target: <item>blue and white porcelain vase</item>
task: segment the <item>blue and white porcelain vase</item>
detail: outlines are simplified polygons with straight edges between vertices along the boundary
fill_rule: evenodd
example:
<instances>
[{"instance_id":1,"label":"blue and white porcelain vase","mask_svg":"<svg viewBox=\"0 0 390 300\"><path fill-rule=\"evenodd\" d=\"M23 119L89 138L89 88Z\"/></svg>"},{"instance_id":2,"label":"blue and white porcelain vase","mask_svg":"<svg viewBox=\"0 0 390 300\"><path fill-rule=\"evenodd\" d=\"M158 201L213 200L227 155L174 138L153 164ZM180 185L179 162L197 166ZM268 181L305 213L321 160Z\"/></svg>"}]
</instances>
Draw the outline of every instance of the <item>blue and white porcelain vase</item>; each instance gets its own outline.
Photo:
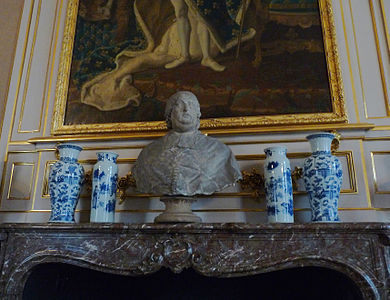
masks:
<instances>
[{"instance_id":1,"label":"blue and white porcelain vase","mask_svg":"<svg viewBox=\"0 0 390 300\"><path fill-rule=\"evenodd\" d=\"M77 203L78 203L80 192L84 178L84 169L77 161L82 148L78 145L65 143L58 146L57 147L60 159L51 168L49 175L49 190L51 202L51 214L49 222L60 222L71 223L75 222L74 214Z\"/></svg>"},{"instance_id":2,"label":"blue and white porcelain vase","mask_svg":"<svg viewBox=\"0 0 390 300\"><path fill-rule=\"evenodd\" d=\"M293 194L291 173L291 169L289 161L286 156L287 147L271 147L265 149L266 157L264 166L265 188L265 192L267 204L267 208L268 222L273 223L294 223L293 208Z\"/></svg>"},{"instance_id":3,"label":"blue and white porcelain vase","mask_svg":"<svg viewBox=\"0 0 390 300\"><path fill-rule=\"evenodd\" d=\"M307 136L312 149L312 155L304 161L303 177L304 179L306 190L308 193L312 213L311 220L314 222L330 222L339 221L338 210L338 203L341 185L342 183L342 167L339 159L331 154L331 143L334 138L333 134L324 132Z\"/></svg>"},{"instance_id":4,"label":"blue and white porcelain vase","mask_svg":"<svg viewBox=\"0 0 390 300\"><path fill-rule=\"evenodd\" d=\"M93 169L92 192L91 207L90 222L114 222L115 216L116 195L118 176L118 171L117 160L118 154L113 152L98 152L97 154L98 160Z\"/></svg>"}]
</instances>

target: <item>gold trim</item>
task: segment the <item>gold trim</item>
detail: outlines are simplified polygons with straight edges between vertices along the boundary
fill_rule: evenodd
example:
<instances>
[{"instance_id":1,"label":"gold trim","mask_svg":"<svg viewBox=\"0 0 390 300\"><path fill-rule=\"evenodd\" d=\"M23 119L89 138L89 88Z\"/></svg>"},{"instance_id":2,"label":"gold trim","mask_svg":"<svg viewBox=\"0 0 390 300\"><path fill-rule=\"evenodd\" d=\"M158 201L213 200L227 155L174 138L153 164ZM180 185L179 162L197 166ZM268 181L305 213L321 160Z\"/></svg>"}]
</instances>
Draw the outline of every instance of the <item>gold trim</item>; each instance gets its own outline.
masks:
<instances>
[{"instance_id":1,"label":"gold trim","mask_svg":"<svg viewBox=\"0 0 390 300\"><path fill-rule=\"evenodd\" d=\"M5 180L6 168L8 161L8 156L9 156L8 152L7 152L4 160L2 174L1 178L0 193L0 210L2 206L3 192L4 192Z\"/></svg>"},{"instance_id":2,"label":"gold trim","mask_svg":"<svg viewBox=\"0 0 390 300\"><path fill-rule=\"evenodd\" d=\"M345 189L341 190L341 194L357 194L358 190L356 170L354 165L353 152L349 150L350 151L338 151L333 154L340 157L342 156L346 158L349 177L348 175L350 189ZM230 197L233 198L256 198L255 192L238 192L236 193L216 193L211 197L218 198ZM53 164L57 160L48 160L46 162L44 176L42 186L42 198L49 198L48 187L47 180L48 182L48 172L49 164ZM237 155L235 156L238 161L265 160L265 154L251 154L249 155ZM287 158L306 158L312 154L309 152L296 152L292 153L287 153ZM124 198L141 198L158 197L158 195L144 194L131 194L125 193ZM137 158L123 158L118 160L118 164L134 163ZM85 160L79 160L79 163L83 165L93 165L98 161L95 159L87 159ZM294 195L302 195L307 193L304 191L294 191ZM109 149L108 148L96 147L98 148L91 147L87 150ZM89 198L90 194L80 195L80 198ZM53 151L56 149L43 149L46 151ZM200 198L210 198L210 196L200 196ZM115 147L110 147L110 149L118 149ZM40 148L37 152L42 150Z\"/></svg>"},{"instance_id":3,"label":"gold trim","mask_svg":"<svg viewBox=\"0 0 390 300\"><path fill-rule=\"evenodd\" d=\"M362 75L362 70L360 62L360 58L359 49L357 42L356 29L354 20L352 7L351 0L349 0L349 4L351 20L354 39L355 48L359 73L359 77L363 103L365 118L368 119L386 119L390 116L378 117L368 117L368 108L365 93ZM358 109L356 95L356 90L354 82L351 63L349 45L347 38L346 28L345 23L344 16L344 12L342 2L342 0L340 0L340 4L343 23L344 34L346 42L347 54L350 72L352 88L353 90L353 96L355 104L355 110ZM386 105L387 112L389 109ZM371 1L370 4L371 6ZM382 82L383 84L383 79ZM359 116L358 119L359 121Z\"/></svg>"},{"instance_id":4,"label":"gold trim","mask_svg":"<svg viewBox=\"0 0 390 300\"><path fill-rule=\"evenodd\" d=\"M359 48L357 43L357 39L355 23L354 20L352 7L351 0L349 0L349 4L351 20L353 32L354 42L358 68L361 92L363 103L365 114L366 120L368 117L368 111L365 93L363 80L362 75L362 70L360 60ZM354 85L354 81L352 84Z\"/></svg>"},{"instance_id":5,"label":"gold trim","mask_svg":"<svg viewBox=\"0 0 390 300\"><path fill-rule=\"evenodd\" d=\"M35 179L33 195L32 204L31 208L33 211L35 204L37 191L38 185L39 174L41 159L42 154L40 151L38 154L37 167L37 169L35 175Z\"/></svg>"},{"instance_id":6,"label":"gold trim","mask_svg":"<svg viewBox=\"0 0 390 300\"><path fill-rule=\"evenodd\" d=\"M38 149L34 150L38 153L41 152L54 152L58 149L51 148L47 148L49 149Z\"/></svg>"},{"instance_id":7,"label":"gold trim","mask_svg":"<svg viewBox=\"0 0 390 300\"><path fill-rule=\"evenodd\" d=\"M66 15L67 15L64 33L60 60L59 67L59 72L57 80L55 98L54 112L52 120L52 130L51 128L52 135L59 128L64 124L65 111L66 107L67 89L69 81L69 77L71 65L71 61L73 50L73 43L75 36L76 25L78 8L78 0L69 0Z\"/></svg>"},{"instance_id":8,"label":"gold trim","mask_svg":"<svg viewBox=\"0 0 390 300\"><path fill-rule=\"evenodd\" d=\"M224 193L220 192L222 193L216 193L212 195L200 195L196 197L200 199L219 198L247 198L254 199L256 198L255 193L251 192L246 192L228 193ZM125 193L124 198L134 199L145 198L157 198L162 196L163 195L149 194L129 194ZM92 195L86 194L85 195L81 195L80 198L86 199L90 197Z\"/></svg>"},{"instance_id":9,"label":"gold trim","mask_svg":"<svg viewBox=\"0 0 390 300\"><path fill-rule=\"evenodd\" d=\"M367 119L372 120L384 119L388 119L390 117L386 116L380 116L376 117L367 117Z\"/></svg>"},{"instance_id":10,"label":"gold trim","mask_svg":"<svg viewBox=\"0 0 390 300\"><path fill-rule=\"evenodd\" d=\"M39 23L40 18L41 6L42 0L39 0L36 17L34 31L30 53L28 64L26 77L24 82L23 97L22 103L21 106L21 110L19 114L19 123L17 131L19 133L37 132L35 130L33 131L23 131L20 129L24 114L24 110L29 84L29 83L32 61L34 55L36 40ZM40 119L42 118L43 108L43 103L41 106L41 114ZM46 81L45 79L45 83L46 85Z\"/></svg>"},{"instance_id":11,"label":"gold trim","mask_svg":"<svg viewBox=\"0 0 390 300\"><path fill-rule=\"evenodd\" d=\"M274 133L297 132L317 131L340 130L369 130L375 128L375 125L371 123L354 123L350 124L330 124L308 125L273 126L269 127L247 129L243 128L239 129L230 129L227 131L223 129L209 130L202 130L203 133L214 136L221 135L239 134L260 133ZM68 135L44 137L38 137L29 139L28 142L32 144L59 142L93 141L109 141L118 140L141 139L151 139L163 136L167 131L161 131L159 132L150 132L144 133L142 137L137 133L123 133L117 134L113 133L96 135Z\"/></svg>"},{"instance_id":12,"label":"gold trim","mask_svg":"<svg viewBox=\"0 0 390 300\"><path fill-rule=\"evenodd\" d=\"M366 137L362 140L367 141L390 141L390 136L385 136L387 137Z\"/></svg>"},{"instance_id":13,"label":"gold trim","mask_svg":"<svg viewBox=\"0 0 390 300\"><path fill-rule=\"evenodd\" d=\"M45 164L45 168L43 176L41 191L41 197L44 198L50 198L48 184L48 180L50 168L57 160L47 160ZM88 159L84 160L80 160L78 161L82 166L88 165L93 167L94 163L95 165L97 161L97 159ZM136 160L136 158L120 158L118 159L117 160L117 164L121 164L134 163ZM89 194L83 194L85 195L80 195L80 198L84 198L82 199L88 198L92 195ZM151 197L153 195L145 195L147 194L143 195L142 197Z\"/></svg>"},{"instance_id":14,"label":"gold trim","mask_svg":"<svg viewBox=\"0 0 390 300\"><path fill-rule=\"evenodd\" d=\"M307 139L283 139L279 140L262 140L246 141L230 142L226 142L225 144L230 146L237 145L250 145L257 144L262 145L262 144L281 143L300 143L307 142Z\"/></svg>"},{"instance_id":15,"label":"gold trim","mask_svg":"<svg viewBox=\"0 0 390 300\"><path fill-rule=\"evenodd\" d=\"M373 0L369 0L370 11L371 15L374 32L376 46L378 61L381 77L383 92L385 100L385 104L387 117L389 117L390 115L390 106L389 97L388 93L386 80L385 76L384 65L382 58L382 56L380 46L378 35L377 26L374 8L373 5Z\"/></svg>"},{"instance_id":16,"label":"gold trim","mask_svg":"<svg viewBox=\"0 0 390 300\"><path fill-rule=\"evenodd\" d=\"M14 154L29 153L36 153L39 151L35 149L33 150L11 150L7 152L7 156L9 154Z\"/></svg>"},{"instance_id":17,"label":"gold trim","mask_svg":"<svg viewBox=\"0 0 390 300\"><path fill-rule=\"evenodd\" d=\"M126 149L124 150L133 149L141 149L145 147L147 145L143 144L139 144L141 145L137 145L121 146L117 146L99 147L83 147L83 150L87 151L96 150L117 150Z\"/></svg>"},{"instance_id":18,"label":"gold trim","mask_svg":"<svg viewBox=\"0 0 390 300\"><path fill-rule=\"evenodd\" d=\"M383 22L386 39L387 43L388 51L389 57L390 55L390 32L388 27L387 20L386 16L384 3L383 0L378 1L380 2L381 9Z\"/></svg>"},{"instance_id":19,"label":"gold trim","mask_svg":"<svg viewBox=\"0 0 390 300\"><path fill-rule=\"evenodd\" d=\"M388 125L385 125L381 126L376 126L371 130L376 131L390 130L390 126Z\"/></svg>"},{"instance_id":20,"label":"gold trim","mask_svg":"<svg viewBox=\"0 0 390 300\"><path fill-rule=\"evenodd\" d=\"M341 190L340 194L358 194L358 188L356 170L354 165L353 152L349 150L350 151L338 151L333 154L340 157L342 156L346 158L347 162L348 173L349 183L350 188ZM211 196L199 196L199 198L251 198L257 200L258 198L255 192L237 192L235 193L216 193ZM249 155L237 155L235 156L238 161L259 161L265 159L265 154L251 154ZM125 193L123 197L126 199L133 199L142 198L159 197L159 195L145 194L131 194ZM312 154L309 152L296 152L292 153L287 153L287 158L306 158ZM294 191L293 195L303 195L307 193L304 191ZM80 163L87 163L92 164L96 162L96 160L85 160ZM89 198L91 195L83 195L79 198ZM126 159L130 162L135 162L136 159ZM263 191L260 195L264 195Z\"/></svg>"},{"instance_id":21,"label":"gold trim","mask_svg":"<svg viewBox=\"0 0 390 300\"><path fill-rule=\"evenodd\" d=\"M239 145L267 144L282 143L302 143L308 141L305 139L278 139L274 140L254 140L231 142L224 142L225 144L230 146ZM34 138L27 141L10 142L9 145L27 145L45 143L58 142L62 141L54 137L41 138ZM140 149L144 148L147 144L135 144L137 145L121 146L95 147L83 147L84 151L91 150L104 150L127 149ZM375 137L355 136L351 136L345 137L345 136L340 138L343 140L361 140L365 141L384 140L390 140L390 137ZM390 126L373 126L371 130L374 131L390 130ZM37 149L36 152L43 151L54 151L57 149L51 148L45 149ZM116 135L113 135L111 140L115 140ZM119 137L118 140L124 138L125 137ZM43 139L47 139L46 141Z\"/></svg>"},{"instance_id":22,"label":"gold trim","mask_svg":"<svg viewBox=\"0 0 390 300\"><path fill-rule=\"evenodd\" d=\"M10 125L8 135L7 145L5 150L7 153L9 146L9 144L11 140L13 129L15 121L15 116L20 90L21 80L25 63L28 41L29 38L31 25L32 17L34 9L35 0L32 0L31 2L27 28L25 36L26 36L24 44L23 52L20 65L17 83L16 91L14 100L14 104L12 112ZM3 187L4 172L3 171L2 184ZM3 191L1 188L1 193L2 195ZM1 198L0 200L0 205L1 203Z\"/></svg>"},{"instance_id":23,"label":"gold trim","mask_svg":"<svg viewBox=\"0 0 390 300\"><path fill-rule=\"evenodd\" d=\"M30 196L29 196L25 198L21 198L11 197L11 191L13 179L14 171L16 166L32 166L31 175L30 181L29 190L28 194L31 195L33 180L34 177L35 163L19 162L13 162L12 164L8 190L6 200L30 200Z\"/></svg>"},{"instance_id":24,"label":"gold trim","mask_svg":"<svg viewBox=\"0 0 390 300\"><path fill-rule=\"evenodd\" d=\"M375 194L390 194L390 190L388 191L380 191L378 187L377 179L377 175L376 171L374 155L390 155L390 151L372 151L370 152L372 167L373 174L373 178L374 184Z\"/></svg>"},{"instance_id":25,"label":"gold trim","mask_svg":"<svg viewBox=\"0 0 390 300\"><path fill-rule=\"evenodd\" d=\"M303 125L313 126L313 124L334 123L342 123L347 122L342 80L337 45L336 32L334 22L332 4L332 0L319 0L319 9L322 25L323 38L327 64L332 105L333 112L329 113L291 114L272 116L237 117L201 120L201 128L214 133L219 132L222 134L233 133L254 133L265 130L260 126L277 125L291 125L301 130ZM150 136L148 132L155 131L161 131L166 129L165 122L161 121L151 122L142 122L120 123L64 125L64 121L67 97L67 90L71 65L72 52L76 26L78 6L79 0L70 0L68 4L67 15L59 69L60 70L57 82L56 91L56 99L51 132L54 135L65 134L88 133L115 132L132 132L132 137L139 137ZM289 126L285 126L283 131L287 131Z\"/></svg>"},{"instance_id":26,"label":"gold trim","mask_svg":"<svg viewBox=\"0 0 390 300\"><path fill-rule=\"evenodd\" d=\"M30 145L32 144L27 141L15 141L13 142L9 142L8 145Z\"/></svg>"},{"instance_id":27,"label":"gold trim","mask_svg":"<svg viewBox=\"0 0 390 300\"><path fill-rule=\"evenodd\" d=\"M204 212L202 213L209 212L221 212L225 213L240 212L266 212L266 209L246 208L240 208L242 209L236 208L232 208L230 209L192 209L193 212Z\"/></svg>"},{"instance_id":28,"label":"gold trim","mask_svg":"<svg viewBox=\"0 0 390 300\"><path fill-rule=\"evenodd\" d=\"M24 92L22 105L19 120L18 128L17 133L29 133L40 132L42 127L42 120L46 97L45 96L47 90L48 100L50 94L51 88L51 84L53 72L54 56L52 58L52 53L55 53L56 45L57 41L54 42L54 47L52 47L54 35L56 27L55 22L58 17L57 26L58 27L59 19L61 14L61 10L57 15L58 5L58 0L56 2L54 18L53 23L53 30L52 28L50 47L47 64L42 96L41 107L38 129L26 130L22 130L22 124L24 117L24 110L27 93L30 74L30 67L28 69L28 73L25 82L26 82ZM29 66L30 66L33 54L34 51L36 31L39 24L40 12L40 5L37 15L36 25L34 33L34 40L31 52ZM48 110L48 102L47 100L45 119L44 123L46 127L46 125ZM58 28L57 29L57 33L56 36L58 36ZM46 84L49 80L49 85ZM61 1L61 7L62 5L62 0Z\"/></svg>"},{"instance_id":29,"label":"gold trim","mask_svg":"<svg viewBox=\"0 0 390 300\"><path fill-rule=\"evenodd\" d=\"M4 159L2 175L1 179L0 190L0 208L1 208L3 196L4 189L5 183L6 166L7 166L9 154L13 154L30 153L35 153L38 151L34 150L15 150L11 151L7 151Z\"/></svg>"},{"instance_id":30,"label":"gold trim","mask_svg":"<svg viewBox=\"0 0 390 300\"><path fill-rule=\"evenodd\" d=\"M225 144L230 146L235 145L247 145L256 144L263 145L261 144L281 143L299 143L308 142L307 139L282 139L278 140L256 140L246 141L230 142L226 142ZM346 137L341 137L340 140L364 140L377 139L390 140L390 137L385 137L371 138L363 136L350 136Z\"/></svg>"},{"instance_id":31,"label":"gold trim","mask_svg":"<svg viewBox=\"0 0 390 300\"><path fill-rule=\"evenodd\" d=\"M353 194L357 194L359 193L357 181L357 175L352 151L344 151L349 153L345 154L347 155L347 163L348 171L350 176L349 177L350 185L351 189L347 192L347 190L344 191L344 193Z\"/></svg>"},{"instance_id":32,"label":"gold trim","mask_svg":"<svg viewBox=\"0 0 390 300\"><path fill-rule=\"evenodd\" d=\"M354 163L353 154L354 153L350 150L346 151L337 151L332 154L339 157L345 157L347 162L347 166L349 175L349 183L350 189L345 189L341 190L341 194L357 194L358 192L357 177ZM243 160L265 160L265 154L258 154L256 155L236 155L236 158L238 161ZM310 156L312 154L309 152L293 152L291 153L287 153L286 157L290 159L293 158L305 158ZM297 191L293 194L300 195L307 193L303 191Z\"/></svg>"},{"instance_id":33,"label":"gold trim","mask_svg":"<svg viewBox=\"0 0 390 300\"><path fill-rule=\"evenodd\" d=\"M349 71L351 79L351 84L353 96L355 110L357 121L360 122L359 110L358 105L356 91L355 82L353 74L351 59L349 45L345 21L344 9L343 7L342 0L339 0L340 5L340 9L342 20L344 36L345 41L346 45L347 59L348 61Z\"/></svg>"},{"instance_id":34,"label":"gold trim","mask_svg":"<svg viewBox=\"0 0 390 300\"><path fill-rule=\"evenodd\" d=\"M363 176L366 190L366 194L367 202L369 208L372 208L372 204L370 192L368 181L367 171L366 160L365 162L364 152L363 141L359 141L361 155L361 159L363 171Z\"/></svg>"},{"instance_id":35,"label":"gold trim","mask_svg":"<svg viewBox=\"0 0 390 300\"><path fill-rule=\"evenodd\" d=\"M370 152L371 162L372 166L373 176L374 185L375 193L379 192L378 191L378 188L376 172L375 162L374 157L374 153L372 152Z\"/></svg>"},{"instance_id":36,"label":"gold trim","mask_svg":"<svg viewBox=\"0 0 390 300\"><path fill-rule=\"evenodd\" d=\"M136 159L137 158L118 158L117 160L117 164L134 163L135 163ZM98 159L87 159L83 160L78 160L79 163L83 165L92 165L96 164L97 160Z\"/></svg>"},{"instance_id":37,"label":"gold trim","mask_svg":"<svg viewBox=\"0 0 390 300\"><path fill-rule=\"evenodd\" d=\"M11 81L13 70L14 65L15 61L16 51L18 43L17 39L16 39L11 60L10 68L8 73L9 75L7 84L6 89L4 101L4 108L0 126L0 138L1 136L5 117L8 100L9 92ZM24 8L24 4L23 2L20 8L17 28L16 35L18 38L20 35L20 29L22 21L23 12Z\"/></svg>"},{"instance_id":38,"label":"gold trim","mask_svg":"<svg viewBox=\"0 0 390 300\"><path fill-rule=\"evenodd\" d=\"M365 208L358 207L356 208L339 208L338 211L381 211L385 212L390 211L390 208ZM116 210L115 213L160 213L164 210L156 210L136 209L132 210L128 209L129 210ZM52 211L50 210L5 210L0 212L0 214L5 213L49 213ZM211 211L211 209L199 210L192 210L198 212L227 212L221 209L216 209ZM243 209L246 211L236 211L239 212L265 212L265 209ZM311 210L308 208L299 208L295 209L294 208L294 212L309 211ZM75 213L89 213L91 210L76 210Z\"/></svg>"},{"instance_id":39,"label":"gold trim","mask_svg":"<svg viewBox=\"0 0 390 300\"><path fill-rule=\"evenodd\" d=\"M42 182L41 194L41 198L50 198L49 192L48 181L49 173L51 166L57 161L55 160L48 160L47 162L46 160L45 167Z\"/></svg>"},{"instance_id":40,"label":"gold trim","mask_svg":"<svg viewBox=\"0 0 390 300\"><path fill-rule=\"evenodd\" d=\"M53 31L56 27L56 33L55 33L53 49L52 54L53 52L52 58L50 72L49 82L46 99L47 99L46 103L45 118L44 117L43 134L45 134L46 133L47 123L49 112L50 96L51 92L53 75L54 65L56 54L57 45L59 33L60 23L62 11L63 4L63 0L60 0L60 3L58 11L57 10L58 6L58 2L59 0L57 0L55 13L55 17L53 21L54 24L57 18L57 24L53 26ZM53 39L52 37L52 41L51 45L53 43Z\"/></svg>"},{"instance_id":41,"label":"gold trim","mask_svg":"<svg viewBox=\"0 0 390 300\"><path fill-rule=\"evenodd\" d=\"M346 137L342 137L341 140L364 140L365 138L365 136L350 136Z\"/></svg>"}]
</instances>

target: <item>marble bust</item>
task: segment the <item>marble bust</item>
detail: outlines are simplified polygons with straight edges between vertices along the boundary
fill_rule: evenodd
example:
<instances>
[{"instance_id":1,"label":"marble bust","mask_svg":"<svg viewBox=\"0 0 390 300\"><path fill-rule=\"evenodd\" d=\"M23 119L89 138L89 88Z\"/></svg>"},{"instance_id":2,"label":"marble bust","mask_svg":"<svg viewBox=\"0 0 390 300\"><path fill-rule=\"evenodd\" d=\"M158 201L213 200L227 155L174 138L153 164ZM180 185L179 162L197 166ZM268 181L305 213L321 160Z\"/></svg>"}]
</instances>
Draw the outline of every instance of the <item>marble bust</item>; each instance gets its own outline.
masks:
<instances>
[{"instance_id":1,"label":"marble bust","mask_svg":"<svg viewBox=\"0 0 390 300\"><path fill-rule=\"evenodd\" d=\"M170 131L164 136L154 141L142 150L132 170L136 182L137 188L140 192L170 196L181 196L210 195L231 185L241 178L241 173L231 149L216 139L206 136L198 130L201 116L199 102L193 93L186 91L180 91L171 96L167 102L165 112L167 126Z\"/></svg>"}]
</instances>

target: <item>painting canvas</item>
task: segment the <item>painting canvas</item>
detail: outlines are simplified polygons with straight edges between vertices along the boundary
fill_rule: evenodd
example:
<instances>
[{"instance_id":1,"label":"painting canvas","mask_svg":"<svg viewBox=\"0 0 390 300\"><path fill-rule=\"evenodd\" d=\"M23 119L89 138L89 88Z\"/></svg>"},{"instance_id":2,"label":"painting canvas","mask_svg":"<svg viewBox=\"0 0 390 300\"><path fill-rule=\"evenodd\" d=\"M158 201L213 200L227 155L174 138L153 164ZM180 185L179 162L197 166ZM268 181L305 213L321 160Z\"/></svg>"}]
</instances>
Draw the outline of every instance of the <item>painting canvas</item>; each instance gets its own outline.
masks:
<instances>
[{"instance_id":1,"label":"painting canvas","mask_svg":"<svg viewBox=\"0 0 390 300\"><path fill-rule=\"evenodd\" d=\"M201 129L221 128L225 130L273 125L304 124L346 122L346 118L333 24L331 1L325 0L70 0L68 10L56 96L56 108L52 130L53 134L116 131L142 132L164 129L164 109L167 98L178 90L192 91L199 98L202 114Z\"/></svg>"}]
</instances>

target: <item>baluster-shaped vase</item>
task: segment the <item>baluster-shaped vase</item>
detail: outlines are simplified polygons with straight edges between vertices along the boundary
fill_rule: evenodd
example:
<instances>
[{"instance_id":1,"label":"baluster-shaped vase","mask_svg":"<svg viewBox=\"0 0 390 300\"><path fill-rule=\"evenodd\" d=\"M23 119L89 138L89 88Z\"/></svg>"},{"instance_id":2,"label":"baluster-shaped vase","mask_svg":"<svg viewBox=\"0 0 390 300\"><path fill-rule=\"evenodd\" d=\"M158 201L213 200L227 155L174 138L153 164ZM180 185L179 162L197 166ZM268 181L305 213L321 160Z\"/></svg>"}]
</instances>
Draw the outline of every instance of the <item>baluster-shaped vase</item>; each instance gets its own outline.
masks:
<instances>
[{"instance_id":1,"label":"baluster-shaped vase","mask_svg":"<svg viewBox=\"0 0 390 300\"><path fill-rule=\"evenodd\" d=\"M84 169L77 161L82 148L78 145L65 143L58 146L57 147L60 159L51 168L49 175L49 190L51 202L51 214L49 222L65 222L70 223L75 222L74 216L74 212L79 199L80 192L84 177Z\"/></svg>"},{"instance_id":2,"label":"baluster-shaped vase","mask_svg":"<svg viewBox=\"0 0 390 300\"><path fill-rule=\"evenodd\" d=\"M339 221L338 210L338 203L341 185L342 183L342 167L338 158L331 154L331 143L334 138L333 134L324 132L307 136L312 149L312 155L304 161L304 167L303 174L306 190L308 192L310 205L312 213L311 221L318 222L330 222Z\"/></svg>"},{"instance_id":3,"label":"baluster-shaped vase","mask_svg":"<svg viewBox=\"0 0 390 300\"><path fill-rule=\"evenodd\" d=\"M265 192L267 204L267 209L268 221L271 223L290 223L294 222L293 209L293 195L290 163L286 156L287 147L271 147L264 150L266 157L264 166L265 188Z\"/></svg>"},{"instance_id":4,"label":"baluster-shaped vase","mask_svg":"<svg viewBox=\"0 0 390 300\"><path fill-rule=\"evenodd\" d=\"M93 169L92 192L91 207L90 222L114 222L115 218L116 195L118 176L118 167L116 162L117 160L118 154L113 152L98 152L97 154L98 160Z\"/></svg>"}]
</instances>

